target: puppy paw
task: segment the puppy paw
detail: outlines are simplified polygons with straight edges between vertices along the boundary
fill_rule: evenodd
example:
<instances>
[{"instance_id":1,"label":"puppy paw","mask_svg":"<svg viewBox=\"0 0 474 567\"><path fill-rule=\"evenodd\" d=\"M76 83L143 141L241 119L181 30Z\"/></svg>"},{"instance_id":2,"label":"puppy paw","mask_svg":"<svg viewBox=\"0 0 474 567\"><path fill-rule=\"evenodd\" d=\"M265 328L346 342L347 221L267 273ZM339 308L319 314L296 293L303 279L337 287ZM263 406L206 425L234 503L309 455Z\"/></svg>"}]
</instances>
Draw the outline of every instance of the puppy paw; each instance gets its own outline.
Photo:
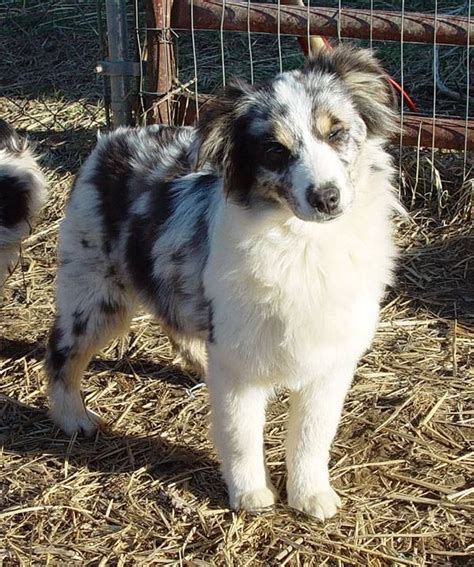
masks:
<instances>
[{"instance_id":1,"label":"puppy paw","mask_svg":"<svg viewBox=\"0 0 474 567\"><path fill-rule=\"evenodd\" d=\"M233 499L232 508L236 510L243 510L251 512L256 512L261 511L274 505L276 500L276 494L274 489L265 487L260 489L245 492Z\"/></svg>"},{"instance_id":2,"label":"puppy paw","mask_svg":"<svg viewBox=\"0 0 474 567\"><path fill-rule=\"evenodd\" d=\"M339 507L341 507L341 500L335 491L330 486L328 489L308 494L297 494L297 495L289 493L289 506L295 509L303 512L318 519L323 522L336 514Z\"/></svg>"},{"instance_id":3,"label":"puppy paw","mask_svg":"<svg viewBox=\"0 0 474 567\"><path fill-rule=\"evenodd\" d=\"M92 437L103 423L100 417L94 412L82 406L81 408L76 408L74 412L55 411L53 408L50 412L50 415L55 424L69 436L72 436L77 433L86 437Z\"/></svg>"}]
</instances>

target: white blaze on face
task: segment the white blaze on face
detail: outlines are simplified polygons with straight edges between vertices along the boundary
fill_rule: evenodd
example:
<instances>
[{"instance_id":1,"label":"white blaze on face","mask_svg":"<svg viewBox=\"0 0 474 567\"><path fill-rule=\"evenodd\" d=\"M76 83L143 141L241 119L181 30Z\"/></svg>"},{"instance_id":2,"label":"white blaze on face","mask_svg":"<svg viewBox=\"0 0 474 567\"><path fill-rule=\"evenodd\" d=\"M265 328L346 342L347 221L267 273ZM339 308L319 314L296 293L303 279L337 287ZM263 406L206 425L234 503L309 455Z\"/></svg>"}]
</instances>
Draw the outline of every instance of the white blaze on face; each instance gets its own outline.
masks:
<instances>
[{"instance_id":1,"label":"white blaze on face","mask_svg":"<svg viewBox=\"0 0 474 567\"><path fill-rule=\"evenodd\" d=\"M303 144L298 158L293 164L291 180L291 191L299 212L305 217L313 215L314 211L307 201L307 191L310 186L317 192L319 187L331 185L339 189L340 199L340 209L343 213L351 203L353 195L352 185L347 175L346 170L337 153L331 146L324 142L316 139L312 135L304 136Z\"/></svg>"},{"instance_id":2,"label":"white blaze on face","mask_svg":"<svg viewBox=\"0 0 474 567\"><path fill-rule=\"evenodd\" d=\"M286 121L290 135L294 140L298 140L297 158L291 165L290 187L291 199L297 216L304 219L310 219L314 217L315 211L309 204L307 198L308 188L313 187L316 192L319 187L332 185L338 189L340 194L340 209L342 213L350 206L353 198L353 188L345 166L335 149L328 143L314 136L312 129L312 117L314 102L309 95L293 77L285 76L284 80L277 82L275 86L276 98L283 103L288 110ZM321 99L321 107L330 109L335 106L335 101L330 99L329 93L320 92L317 97ZM350 103L345 112L339 108L338 115L343 114L349 124L353 118L353 109ZM321 77L322 88L327 81L326 77Z\"/></svg>"}]
</instances>

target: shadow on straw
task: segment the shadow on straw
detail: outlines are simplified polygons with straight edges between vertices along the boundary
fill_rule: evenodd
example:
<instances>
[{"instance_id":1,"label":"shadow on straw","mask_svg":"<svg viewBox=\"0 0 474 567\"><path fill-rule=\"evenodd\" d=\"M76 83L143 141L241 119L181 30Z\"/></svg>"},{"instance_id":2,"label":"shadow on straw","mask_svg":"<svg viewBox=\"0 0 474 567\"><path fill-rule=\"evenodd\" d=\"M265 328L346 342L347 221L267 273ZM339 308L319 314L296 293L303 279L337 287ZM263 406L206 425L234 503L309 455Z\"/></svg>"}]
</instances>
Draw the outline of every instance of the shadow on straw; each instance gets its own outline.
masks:
<instances>
[{"instance_id":1,"label":"shadow on straw","mask_svg":"<svg viewBox=\"0 0 474 567\"><path fill-rule=\"evenodd\" d=\"M94 439L68 438L53 425L48 416L46 409L35 408L2 395L0 415L0 447L3 451L4 458L13 454L27 456L33 460L38 456L52 457L51 466L57 468L57 459L64 460L74 471L85 467L88 471L117 475L138 473L147 475L165 485L179 486L191 492L201 499L207 499L211 507L222 508L226 506L226 491L219 472L219 467L211 452L202 450L183 442L173 442L158 433L150 435L122 434L107 429L97 434Z\"/></svg>"}]
</instances>

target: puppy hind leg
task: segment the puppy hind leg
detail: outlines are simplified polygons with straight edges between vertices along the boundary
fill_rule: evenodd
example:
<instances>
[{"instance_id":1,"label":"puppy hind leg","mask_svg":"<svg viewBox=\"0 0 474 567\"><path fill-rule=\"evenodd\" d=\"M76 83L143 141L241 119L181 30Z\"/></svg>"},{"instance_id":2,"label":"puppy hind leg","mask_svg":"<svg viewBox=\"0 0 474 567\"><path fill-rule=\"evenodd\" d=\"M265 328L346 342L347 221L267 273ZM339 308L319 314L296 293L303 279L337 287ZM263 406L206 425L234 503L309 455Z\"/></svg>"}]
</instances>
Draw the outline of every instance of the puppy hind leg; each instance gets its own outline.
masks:
<instances>
[{"instance_id":1,"label":"puppy hind leg","mask_svg":"<svg viewBox=\"0 0 474 567\"><path fill-rule=\"evenodd\" d=\"M67 434L82 433L87 436L93 435L100 422L99 417L85 407L81 391L81 378L93 355L107 344L109 340L117 336L128 327L133 311L132 306L124 301L111 300L110 295L107 300L89 301L84 307L84 303L68 304L68 312L59 312L53 327L48 344L45 363L45 368L48 379L48 392L51 419Z\"/></svg>"},{"instance_id":2,"label":"puppy hind leg","mask_svg":"<svg viewBox=\"0 0 474 567\"><path fill-rule=\"evenodd\" d=\"M80 345L74 344L59 346L55 339L61 335L60 327L56 322L49 342L45 367L48 378L48 394L50 409L50 418L68 435L79 433L88 436L92 436L100 423L99 417L85 406L82 395L80 384L82 375L90 360L93 353L92 349L81 351Z\"/></svg>"},{"instance_id":3,"label":"puppy hind leg","mask_svg":"<svg viewBox=\"0 0 474 567\"><path fill-rule=\"evenodd\" d=\"M167 331L171 344L177 355L176 358L176 362L190 368L202 377L205 377L207 373L207 349L205 341L201 339L192 337L187 337Z\"/></svg>"},{"instance_id":4,"label":"puppy hind leg","mask_svg":"<svg viewBox=\"0 0 474 567\"><path fill-rule=\"evenodd\" d=\"M2 304L3 298L3 289L10 275L14 269L18 261L20 249L20 240L11 244L0 246L0 305Z\"/></svg>"}]
</instances>

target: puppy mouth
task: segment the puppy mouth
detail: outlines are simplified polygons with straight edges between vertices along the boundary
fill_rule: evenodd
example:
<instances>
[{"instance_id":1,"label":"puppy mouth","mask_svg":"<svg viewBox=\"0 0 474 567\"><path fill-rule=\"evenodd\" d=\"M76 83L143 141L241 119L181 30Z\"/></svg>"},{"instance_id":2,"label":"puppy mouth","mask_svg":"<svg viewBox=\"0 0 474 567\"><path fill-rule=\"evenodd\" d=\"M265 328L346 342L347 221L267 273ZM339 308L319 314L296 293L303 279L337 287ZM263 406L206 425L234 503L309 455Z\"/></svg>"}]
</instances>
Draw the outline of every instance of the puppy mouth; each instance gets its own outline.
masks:
<instances>
[{"instance_id":1,"label":"puppy mouth","mask_svg":"<svg viewBox=\"0 0 474 567\"><path fill-rule=\"evenodd\" d=\"M338 219L344 215L344 211L341 211L334 214L330 214L322 213L318 211L314 211L308 214L302 214L298 211L294 211L295 216L296 216L301 220L308 222L324 224L330 223Z\"/></svg>"},{"instance_id":2,"label":"puppy mouth","mask_svg":"<svg viewBox=\"0 0 474 567\"><path fill-rule=\"evenodd\" d=\"M290 191L286 191L281 193L280 191L279 198L274 201L280 204L280 206L286 207L295 217L305 222L323 224L330 223L345 215L350 207L345 207L329 214L308 207L308 208L300 207Z\"/></svg>"},{"instance_id":3,"label":"puppy mouth","mask_svg":"<svg viewBox=\"0 0 474 567\"><path fill-rule=\"evenodd\" d=\"M344 215L344 211L341 211L331 215L325 215L319 214L320 218L316 219L316 222L327 223L333 222Z\"/></svg>"}]
</instances>

